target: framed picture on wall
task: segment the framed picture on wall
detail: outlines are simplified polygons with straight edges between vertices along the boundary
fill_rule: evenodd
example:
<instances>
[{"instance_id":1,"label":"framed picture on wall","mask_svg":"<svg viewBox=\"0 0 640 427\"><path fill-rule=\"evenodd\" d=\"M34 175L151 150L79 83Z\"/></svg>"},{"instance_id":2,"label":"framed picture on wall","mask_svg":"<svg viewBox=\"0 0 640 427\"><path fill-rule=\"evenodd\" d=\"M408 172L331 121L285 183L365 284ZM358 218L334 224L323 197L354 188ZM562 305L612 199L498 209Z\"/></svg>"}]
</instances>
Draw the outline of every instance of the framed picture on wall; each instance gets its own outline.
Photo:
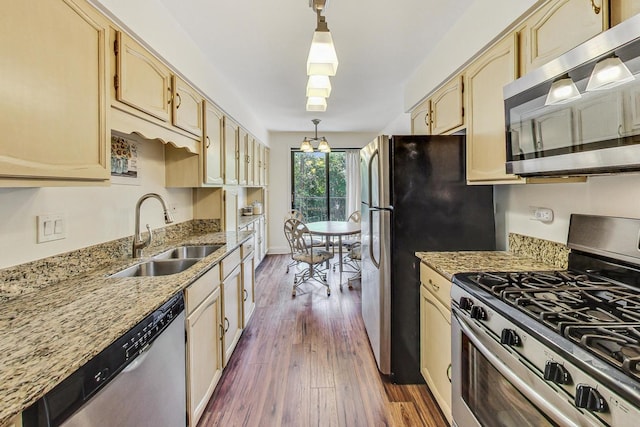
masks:
<instances>
[{"instance_id":1,"label":"framed picture on wall","mask_svg":"<svg viewBox=\"0 0 640 427\"><path fill-rule=\"evenodd\" d=\"M138 147L137 142L118 135L112 135L111 140L111 182L115 184L135 185L139 185L139 174Z\"/></svg>"}]
</instances>

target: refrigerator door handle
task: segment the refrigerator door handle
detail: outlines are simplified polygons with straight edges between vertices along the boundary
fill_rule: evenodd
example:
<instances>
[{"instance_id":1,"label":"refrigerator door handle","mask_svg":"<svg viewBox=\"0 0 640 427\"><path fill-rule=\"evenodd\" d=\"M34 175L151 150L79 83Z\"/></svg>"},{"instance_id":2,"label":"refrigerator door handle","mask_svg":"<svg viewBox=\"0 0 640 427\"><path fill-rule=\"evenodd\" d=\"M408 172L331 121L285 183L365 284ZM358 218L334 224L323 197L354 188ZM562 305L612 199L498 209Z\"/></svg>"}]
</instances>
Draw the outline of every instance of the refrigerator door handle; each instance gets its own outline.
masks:
<instances>
[{"instance_id":1,"label":"refrigerator door handle","mask_svg":"<svg viewBox=\"0 0 640 427\"><path fill-rule=\"evenodd\" d=\"M369 160L367 168L368 174L368 201L371 206L373 201L372 194L373 196L372 185L372 167L374 159L379 155L379 151L376 149L372 154Z\"/></svg>"},{"instance_id":2,"label":"refrigerator door handle","mask_svg":"<svg viewBox=\"0 0 640 427\"><path fill-rule=\"evenodd\" d=\"M369 212L369 252L370 258L376 269L379 269L380 265L380 263L378 259L377 261L374 254L373 245L373 209L370 209Z\"/></svg>"}]
</instances>

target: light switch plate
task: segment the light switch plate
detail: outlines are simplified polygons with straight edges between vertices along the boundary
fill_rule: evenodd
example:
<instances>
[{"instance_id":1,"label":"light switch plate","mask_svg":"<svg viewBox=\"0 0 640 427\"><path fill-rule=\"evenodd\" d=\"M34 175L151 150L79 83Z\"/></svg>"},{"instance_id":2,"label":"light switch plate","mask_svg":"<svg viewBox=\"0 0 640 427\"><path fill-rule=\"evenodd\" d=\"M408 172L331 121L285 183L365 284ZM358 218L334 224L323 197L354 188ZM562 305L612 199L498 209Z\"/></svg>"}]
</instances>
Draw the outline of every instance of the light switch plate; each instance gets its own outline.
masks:
<instances>
[{"instance_id":1,"label":"light switch plate","mask_svg":"<svg viewBox=\"0 0 640 427\"><path fill-rule=\"evenodd\" d=\"M66 238L66 221L64 213L54 213L52 214L46 214L37 216L37 243L41 243L58 240Z\"/></svg>"}]
</instances>

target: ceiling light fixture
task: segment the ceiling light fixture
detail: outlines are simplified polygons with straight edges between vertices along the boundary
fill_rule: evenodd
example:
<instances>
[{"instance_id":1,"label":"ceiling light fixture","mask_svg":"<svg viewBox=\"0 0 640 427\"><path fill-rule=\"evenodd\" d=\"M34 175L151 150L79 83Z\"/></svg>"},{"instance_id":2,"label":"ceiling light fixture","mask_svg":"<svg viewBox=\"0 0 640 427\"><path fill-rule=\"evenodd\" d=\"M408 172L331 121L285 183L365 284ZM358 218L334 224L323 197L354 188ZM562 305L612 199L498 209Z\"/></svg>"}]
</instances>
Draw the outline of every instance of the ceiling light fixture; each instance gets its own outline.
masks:
<instances>
[{"instance_id":1,"label":"ceiling light fixture","mask_svg":"<svg viewBox=\"0 0 640 427\"><path fill-rule=\"evenodd\" d=\"M567 73L557 79L553 82L546 98L545 105L553 105L562 104L580 98L581 95L571 77Z\"/></svg>"},{"instance_id":2,"label":"ceiling light fixture","mask_svg":"<svg viewBox=\"0 0 640 427\"><path fill-rule=\"evenodd\" d=\"M326 111L327 105L326 98L324 97L308 97L307 99L306 110L309 111L323 112Z\"/></svg>"},{"instance_id":3,"label":"ceiling light fixture","mask_svg":"<svg viewBox=\"0 0 640 427\"><path fill-rule=\"evenodd\" d=\"M601 90L611 88L630 81L634 79L634 77L621 59L614 55L597 62L587 84L586 91Z\"/></svg>"},{"instance_id":4,"label":"ceiling light fixture","mask_svg":"<svg viewBox=\"0 0 640 427\"><path fill-rule=\"evenodd\" d=\"M325 17L320 14L325 8L326 4L326 0L310 0L310 7L317 13L317 26L314 33L307 61L307 75L314 75L335 76L338 65L338 61L332 37L327 25Z\"/></svg>"},{"instance_id":5,"label":"ceiling light fixture","mask_svg":"<svg viewBox=\"0 0 640 427\"><path fill-rule=\"evenodd\" d=\"M308 79L306 90L307 97L322 97L326 98L330 96L331 90L331 85L330 80L328 76L318 75L311 75Z\"/></svg>"},{"instance_id":6,"label":"ceiling light fixture","mask_svg":"<svg viewBox=\"0 0 640 427\"><path fill-rule=\"evenodd\" d=\"M315 126L315 134L313 138L305 137L302 142L300 147L300 151L307 152L313 152L314 150L312 143L318 142L318 151L325 153L331 152L331 149L325 137L319 138L317 134L317 126L321 120L317 119L313 119L312 122Z\"/></svg>"}]
</instances>

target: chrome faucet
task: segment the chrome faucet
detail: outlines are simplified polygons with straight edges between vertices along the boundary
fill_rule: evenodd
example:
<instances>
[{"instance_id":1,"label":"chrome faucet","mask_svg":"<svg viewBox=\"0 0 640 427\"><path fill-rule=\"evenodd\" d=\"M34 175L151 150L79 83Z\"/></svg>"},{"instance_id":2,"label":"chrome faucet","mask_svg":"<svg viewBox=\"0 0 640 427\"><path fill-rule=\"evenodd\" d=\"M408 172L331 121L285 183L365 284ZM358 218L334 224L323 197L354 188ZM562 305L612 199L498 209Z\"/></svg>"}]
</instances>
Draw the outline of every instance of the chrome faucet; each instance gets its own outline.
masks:
<instances>
[{"instance_id":1,"label":"chrome faucet","mask_svg":"<svg viewBox=\"0 0 640 427\"><path fill-rule=\"evenodd\" d=\"M132 258L138 258L142 255L142 250L150 244L152 239L152 232L149 225L146 223L146 227L149 234L146 240L143 240L140 231L140 207L144 201L150 198L155 198L159 200L162 205L164 213L164 220L167 225L174 221L172 216L167 207L164 201L160 195L156 193L148 193L142 196L141 196L136 205L135 212L135 227L133 243Z\"/></svg>"}]
</instances>

